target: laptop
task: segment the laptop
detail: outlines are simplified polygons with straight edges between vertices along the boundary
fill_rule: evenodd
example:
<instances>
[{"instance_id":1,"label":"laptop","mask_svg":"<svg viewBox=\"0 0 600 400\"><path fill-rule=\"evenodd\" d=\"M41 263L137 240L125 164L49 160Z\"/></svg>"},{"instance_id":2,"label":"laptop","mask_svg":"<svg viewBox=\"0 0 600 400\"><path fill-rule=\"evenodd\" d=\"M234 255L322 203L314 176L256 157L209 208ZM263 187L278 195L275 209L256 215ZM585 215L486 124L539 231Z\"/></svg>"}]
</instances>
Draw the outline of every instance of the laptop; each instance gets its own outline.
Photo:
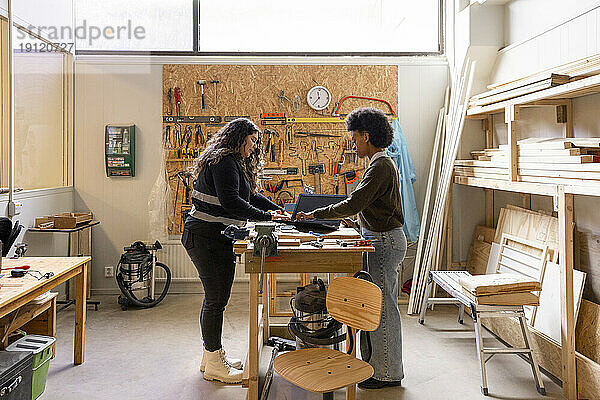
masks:
<instances>
[{"instance_id":1,"label":"laptop","mask_svg":"<svg viewBox=\"0 0 600 400\"><path fill-rule=\"evenodd\" d=\"M296 216L298 212L310 212L316 209L338 203L346 198L346 195L321 194L312 194L300 193L298 198L291 217L291 221L286 224L292 225L300 231L305 232L311 231L319 233L329 233L338 229L340 224L341 219L328 220L314 219L310 220L296 221Z\"/></svg>"}]
</instances>

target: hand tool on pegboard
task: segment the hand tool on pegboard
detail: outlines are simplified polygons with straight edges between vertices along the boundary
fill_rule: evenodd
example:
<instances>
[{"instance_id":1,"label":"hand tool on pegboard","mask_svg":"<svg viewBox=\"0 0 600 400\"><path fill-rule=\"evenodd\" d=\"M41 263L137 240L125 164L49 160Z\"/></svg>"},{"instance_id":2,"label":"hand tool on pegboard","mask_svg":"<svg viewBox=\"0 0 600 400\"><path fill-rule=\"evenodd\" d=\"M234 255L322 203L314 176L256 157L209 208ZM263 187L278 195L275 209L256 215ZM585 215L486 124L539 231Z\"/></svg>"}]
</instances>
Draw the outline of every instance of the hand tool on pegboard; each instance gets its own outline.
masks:
<instances>
[{"instance_id":1,"label":"hand tool on pegboard","mask_svg":"<svg viewBox=\"0 0 600 400\"><path fill-rule=\"evenodd\" d=\"M195 143L196 147L200 146L204 146L205 142L205 139L201 129L201 125L200 124L196 124L195 127Z\"/></svg>"},{"instance_id":2,"label":"hand tool on pegboard","mask_svg":"<svg viewBox=\"0 0 600 400\"><path fill-rule=\"evenodd\" d=\"M171 126L169 125L168 124L165 128L164 145L167 149L168 148L172 147L171 142Z\"/></svg>"},{"instance_id":3,"label":"hand tool on pegboard","mask_svg":"<svg viewBox=\"0 0 600 400\"><path fill-rule=\"evenodd\" d=\"M181 114L180 110L182 93L180 88L179 87L175 87L174 90L174 97L176 108L176 115L178 116L182 115Z\"/></svg>"},{"instance_id":4,"label":"hand tool on pegboard","mask_svg":"<svg viewBox=\"0 0 600 400\"><path fill-rule=\"evenodd\" d=\"M332 137L339 138L343 136L341 135L332 134L324 133L318 133L302 131L296 131L293 136L300 137L310 137L308 136L317 137Z\"/></svg>"},{"instance_id":5,"label":"hand tool on pegboard","mask_svg":"<svg viewBox=\"0 0 600 400\"><path fill-rule=\"evenodd\" d=\"M289 146L293 144L293 126L291 125L287 125L286 128L286 140Z\"/></svg>"},{"instance_id":6,"label":"hand tool on pegboard","mask_svg":"<svg viewBox=\"0 0 600 400\"><path fill-rule=\"evenodd\" d=\"M280 181L276 183L266 183L265 186L265 190L269 192L274 194L281 190L283 188L284 182L282 179L281 181Z\"/></svg>"},{"instance_id":7,"label":"hand tool on pegboard","mask_svg":"<svg viewBox=\"0 0 600 400\"><path fill-rule=\"evenodd\" d=\"M216 80L211 80L210 83L214 85L215 91L215 100L214 104L213 109L216 109L218 104L218 85L220 82L221 81L214 79Z\"/></svg>"},{"instance_id":8,"label":"hand tool on pegboard","mask_svg":"<svg viewBox=\"0 0 600 400\"><path fill-rule=\"evenodd\" d=\"M336 161L334 164L332 185L333 185L335 190L335 194L339 194L339 183L338 181L341 169L345 162L345 156L342 154L339 161Z\"/></svg>"},{"instance_id":9,"label":"hand tool on pegboard","mask_svg":"<svg viewBox=\"0 0 600 400\"><path fill-rule=\"evenodd\" d=\"M276 203L282 207L283 207L288 203L293 203L295 199L294 194L291 192L287 190L282 190L277 194L276 199Z\"/></svg>"},{"instance_id":10,"label":"hand tool on pegboard","mask_svg":"<svg viewBox=\"0 0 600 400\"><path fill-rule=\"evenodd\" d=\"M276 161L275 151L274 138L275 136L279 137L279 133L275 130L269 129L268 128L264 130L264 132L268 137L265 147L265 153L269 155L271 163Z\"/></svg>"},{"instance_id":11,"label":"hand tool on pegboard","mask_svg":"<svg viewBox=\"0 0 600 400\"><path fill-rule=\"evenodd\" d=\"M188 149L190 145L193 135L192 126L190 125L186 125L184 136L181 145L179 146L185 148L183 149Z\"/></svg>"},{"instance_id":12,"label":"hand tool on pegboard","mask_svg":"<svg viewBox=\"0 0 600 400\"><path fill-rule=\"evenodd\" d=\"M262 171L263 175L297 175L298 173L298 168L294 167L289 167L285 168L264 168Z\"/></svg>"},{"instance_id":13,"label":"hand tool on pegboard","mask_svg":"<svg viewBox=\"0 0 600 400\"><path fill-rule=\"evenodd\" d=\"M342 114L339 114L339 110L343 102L348 99L357 99L368 100L372 101L381 102L385 104L389 107L391 114L395 116L396 115L391 104L387 101L382 99L368 97L358 96L354 96L350 95L352 96L346 96L341 99L336 104L333 110L331 115L334 117L338 117Z\"/></svg>"},{"instance_id":14,"label":"hand tool on pegboard","mask_svg":"<svg viewBox=\"0 0 600 400\"><path fill-rule=\"evenodd\" d=\"M168 115L172 115L173 111L173 107L172 100L173 102L172 95L173 97L173 92L172 88L169 88L167 91L167 107L166 114Z\"/></svg>"},{"instance_id":15,"label":"hand tool on pegboard","mask_svg":"<svg viewBox=\"0 0 600 400\"><path fill-rule=\"evenodd\" d=\"M195 84L200 85L201 89L201 108L204 109L205 109L205 90L206 80L197 80Z\"/></svg>"},{"instance_id":16,"label":"hand tool on pegboard","mask_svg":"<svg viewBox=\"0 0 600 400\"><path fill-rule=\"evenodd\" d=\"M280 107L280 111L282 111L283 106L283 102L284 100L290 103L291 106L294 107L294 105L293 101L286 97L285 94L284 90L281 90L278 96L279 97Z\"/></svg>"},{"instance_id":17,"label":"hand tool on pegboard","mask_svg":"<svg viewBox=\"0 0 600 400\"><path fill-rule=\"evenodd\" d=\"M315 189L316 193L322 193L321 190L321 180L320 176L325 173L325 169L323 164L317 164L313 165L309 165L308 168L308 173L315 176Z\"/></svg>"},{"instance_id":18,"label":"hand tool on pegboard","mask_svg":"<svg viewBox=\"0 0 600 400\"><path fill-rule=\"evenodd\" d=\"M306 163L308 159L309 151L309 143L305 141L301 141L300 144L300 150L298 156L301 159L302 163L302 175L307 175L306 172Z\"/></svg>"},{"instance_id":19,"label":"hand tool on pegboard","mask_svg":"<svg viewBox=\"0 0 600 400\"><path fill-rule=\"evenodd\" d=\"M346 191L346 195L349 195L355 189L358 184L358 176L356 172L357 171L352 170L341 174L339 175L344 177L345 187Z\"/></svg>"},{"instance_id":20,"label":"hand tool on pegboard","mask_svg":"<svg viewBox=\"0 0 600 400\"><path fill-rule=\"evenodd\" d=\"M304 186L303 180L299 178L295 178L293 179L285 179L281 181L285 183L285 187L289 188L293 188L302 187Z\"/></svg>"},{"instance_id":21,"label":"hand tool on pegboard","mask_svg":"<svg viewBox=\"0 0 600 400\"><path fill-rule=\"evenodd\" d=\"M230 122L236 119L243 118L250 119L250 116L246 115L242 115L244 116L226 116L222 119L226 122Z\"/></svg>"}]
</instances>

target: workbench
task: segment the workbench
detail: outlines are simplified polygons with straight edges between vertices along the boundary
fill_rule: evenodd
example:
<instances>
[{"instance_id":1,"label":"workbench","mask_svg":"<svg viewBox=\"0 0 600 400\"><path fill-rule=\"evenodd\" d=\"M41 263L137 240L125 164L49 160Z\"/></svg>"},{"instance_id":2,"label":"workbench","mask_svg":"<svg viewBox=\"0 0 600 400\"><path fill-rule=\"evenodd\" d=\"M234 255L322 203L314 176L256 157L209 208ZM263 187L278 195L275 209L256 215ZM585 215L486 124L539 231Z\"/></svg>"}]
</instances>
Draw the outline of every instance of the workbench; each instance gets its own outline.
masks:
<instances>
[{"instance_id":1,"label":"workbench","mask_svg":"<svg viewBox=\"0 0 600 400\"><path fill-rule=\"evenodd\" d=\"M258 375L260 354L263 346L269 337L269 297L267 287L268 273L342 273L351 276L362 269L363 263L363 252L374 252L374 246L366 246L358 247L354 246L344 247L336 243L336 239L346 240L362 238L353 228L343 228L339 230L323 236L323 248L315 247L309 244L317 238L312 235L295 231L278 232L278 256L267 257L264 266L264 281L263 294L259 296L259 278L261 266L261 258L253 256L253 245L251 240L237 241L234 245L234 252L240 256L246 273L250 274L249 299L249 347L245 365L242 385L248 388L247 399L252 400L259 399ZM357 386L353 385L347 389L347 398L355 392ZM259 297L263 299L259 305Z\"/></svg>"},{"instance_id":2,"label":"workbench","mask_svg":"<svg viewBox=\"0 0 600 400\"><path fill-rule=\"evenodd\" d=\"M74 345L74 364L78 365L84 363L85 339L86 305L87 300L85 294L87 275L87 264L91 261L91 257L24 257L16 259L3 258L2 265L4 276L0 278L0 318L10 314L24 306L34 299L70 279L75 277L75 322ZM28 274L21 278L10 278L10 270L3 270L7 268L19 267L26 265L30 266L29 271L38 271L43 275L51 272L55 275L47 278L38 279Z\"/></svg>"}]
</instances>

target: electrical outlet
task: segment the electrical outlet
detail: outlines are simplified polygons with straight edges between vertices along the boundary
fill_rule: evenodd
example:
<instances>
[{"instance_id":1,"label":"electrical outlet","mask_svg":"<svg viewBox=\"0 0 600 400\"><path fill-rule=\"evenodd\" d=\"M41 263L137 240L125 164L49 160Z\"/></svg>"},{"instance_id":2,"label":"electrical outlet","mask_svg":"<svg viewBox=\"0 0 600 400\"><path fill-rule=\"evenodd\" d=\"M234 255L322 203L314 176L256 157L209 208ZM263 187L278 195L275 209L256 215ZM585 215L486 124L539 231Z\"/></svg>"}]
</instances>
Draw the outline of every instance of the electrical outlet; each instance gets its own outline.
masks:
<instances>
[{"instance_id":1,"label":"electrical outlet","mask_svg":"<svg viewBox=\"0 0 600 400\"><path fill-rule=\"evenodd\" d=\"M105 266L105 274L104 272L105 278L110 278L114 277L114 267L112 266Z\"/></svg>"}]
</instances>

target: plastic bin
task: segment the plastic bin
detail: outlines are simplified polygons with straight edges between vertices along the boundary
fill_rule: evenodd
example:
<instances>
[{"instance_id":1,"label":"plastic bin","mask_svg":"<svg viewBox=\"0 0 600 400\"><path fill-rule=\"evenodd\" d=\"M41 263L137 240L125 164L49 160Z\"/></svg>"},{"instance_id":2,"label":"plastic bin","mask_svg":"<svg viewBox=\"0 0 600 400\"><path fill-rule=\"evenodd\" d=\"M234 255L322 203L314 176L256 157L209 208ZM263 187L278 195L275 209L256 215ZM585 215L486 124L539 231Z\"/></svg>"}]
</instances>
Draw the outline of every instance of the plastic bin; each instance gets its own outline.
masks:
<instances>
[{"instance_id":1,"label":"plastic bin","mask_svg":"<svg viewBox=\"0 0 600 400\"><path fill-rule=\"evenodd\" d=\"M36 399L44 392L45 388L50 360L52 357L52 346L55 342L55 338L46 336L36 335L27 335L7 347L5 351L29 351L33 352L32 371L33 369L32 380L32 391L31 396L32 400Z\"/></svg>"},{"instance_id":2,"label":"plastic bin","mask_svg":"<svg viewBox=\"0 0 600 400\"><path fill-rule=\"evenodd\" d=\"M15 351L11 352L5 351L0 351L0 399L5 400L19 400L31 398L32 388L32 367L33 353L29 351Z\"/></svg>"}]
</instances>

